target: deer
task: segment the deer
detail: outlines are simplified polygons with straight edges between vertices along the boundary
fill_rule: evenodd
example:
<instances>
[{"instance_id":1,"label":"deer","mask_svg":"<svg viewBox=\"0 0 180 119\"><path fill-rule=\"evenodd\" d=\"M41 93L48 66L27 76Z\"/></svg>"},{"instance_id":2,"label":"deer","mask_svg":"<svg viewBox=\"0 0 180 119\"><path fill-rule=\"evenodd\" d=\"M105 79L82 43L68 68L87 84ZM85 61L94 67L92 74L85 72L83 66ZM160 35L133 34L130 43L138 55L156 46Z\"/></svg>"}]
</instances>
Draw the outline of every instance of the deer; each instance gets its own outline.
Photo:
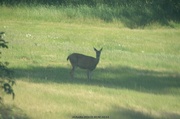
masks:
<instances>
[{"instance_id":1,"label":"deer","mask_svg":"<svg viewBox=\"0 0 180 119\"><path fill-rule=\"evenodd\" d=\"M101 52L103 48L102 48L99 50L98 51L95 47L94 50L96 53L96 58L82 54L78 53L74 53L70 54L67 58L67 62L69 60L71 64L72 68L70 72L71 79L74 79L74 72L77 67L79 67L79 68L87 70L87 76L88 80L90 80L92 76L92 72L96 67L99 62L100 58Z\"/></svg>"}]
</instances>

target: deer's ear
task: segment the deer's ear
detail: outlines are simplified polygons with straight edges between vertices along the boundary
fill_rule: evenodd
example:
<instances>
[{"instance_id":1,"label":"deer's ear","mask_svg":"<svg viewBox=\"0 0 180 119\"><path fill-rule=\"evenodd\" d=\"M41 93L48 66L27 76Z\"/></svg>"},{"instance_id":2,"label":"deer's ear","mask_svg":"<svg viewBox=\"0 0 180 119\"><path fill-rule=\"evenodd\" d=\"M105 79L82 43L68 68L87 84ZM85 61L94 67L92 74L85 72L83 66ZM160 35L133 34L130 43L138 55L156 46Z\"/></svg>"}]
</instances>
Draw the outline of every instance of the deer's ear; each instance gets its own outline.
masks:
<instances>
[{"instance_id":1,"label":"deer's ear","mask_svg":"<svg viewBox=\"0 0 180 119\"><path fill-rule=\"evenodd\" d=\"M102 51L104 49L102 48L99 50Z\"/></svg>"},{"instance_id":2,"label":"deer's ear","mask_svg":"<svg viewBox=\"0 0 180 119\"><path fill-rule=\"evenodd\" d=\"M98 51L96 50L98 49L94 48L95 51Z\"/></svg>"}]
</instances>

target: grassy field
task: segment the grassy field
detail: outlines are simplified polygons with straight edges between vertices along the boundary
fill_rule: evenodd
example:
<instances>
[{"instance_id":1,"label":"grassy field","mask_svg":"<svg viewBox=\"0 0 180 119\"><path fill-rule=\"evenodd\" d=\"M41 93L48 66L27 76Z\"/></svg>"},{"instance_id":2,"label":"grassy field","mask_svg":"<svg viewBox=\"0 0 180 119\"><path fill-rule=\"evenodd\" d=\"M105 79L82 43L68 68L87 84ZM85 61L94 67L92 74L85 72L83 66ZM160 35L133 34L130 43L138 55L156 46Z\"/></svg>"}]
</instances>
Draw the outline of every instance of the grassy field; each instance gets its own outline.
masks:
<instances>
[{"instance_id":1,"label":"grassy field","mask_svg":"<svg viewBox=\"0 0 180 119\"><path fill-rule=\"evenodd\" d=\"M2 52L2 61L7 61L10 63L9 68L13 70L16 83L14 90L17 96L13 102L10 96L5 96L5 110L0 109L0 119L9 118L35 119L39 118L46 119L56 119L88 118L135 119L180 119L180 41L179 43L180 34L179 24L175 24L176 27L171 28L157 24L153 24L143 29L131 29L124 27L123 23L116 21L106 22L98 18L88 17L75 14L73 15L73 11L66 9L61 9L42 7L35 7L31 8L25 7L10 7L0 6L0 31L5 31L5 38L9 43L9 49ZM74 52L78 52L92 56L96 56L93 50L93 46L99 49L103 47L101 58L99 63L93 74L92 80L87 80L86 71L77 68L75 75L75 80L70 80L69 72L71 68L70 64L66 59L68 55Z\"/></svg>"}]
</instances>

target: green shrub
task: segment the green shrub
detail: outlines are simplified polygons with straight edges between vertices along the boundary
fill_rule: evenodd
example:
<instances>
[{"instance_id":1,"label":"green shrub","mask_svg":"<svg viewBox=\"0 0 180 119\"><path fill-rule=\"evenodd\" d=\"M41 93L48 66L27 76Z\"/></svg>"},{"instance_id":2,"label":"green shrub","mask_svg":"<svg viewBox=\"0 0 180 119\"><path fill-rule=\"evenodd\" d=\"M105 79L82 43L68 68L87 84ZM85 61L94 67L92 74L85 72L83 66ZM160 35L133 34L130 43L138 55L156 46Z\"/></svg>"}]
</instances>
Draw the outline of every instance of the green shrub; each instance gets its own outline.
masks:
<instances>
[{"instance_id":1,"label":"green shrub","mask_svg":"<svg viewBox=\"0 0 180 119\"><path fill-rule=\"evenodd\" d=\"M3 91L7 94L12 94L13 100L15 96L14 90L13 92L12 86L13 86L15 82L11 80L10 79L12 72L12 71L7 68L7 65L10 63L6 62L1 62L0 60L0 90L1 94ZM7 43L9 43L5 41L2 37L2 36L4 33L5 32L0 32L0 48L8 48ZM0 101L2 101L2 93L0 96ZM1 55L1 51L0 53Z\"/></svg>"}]
</instances>

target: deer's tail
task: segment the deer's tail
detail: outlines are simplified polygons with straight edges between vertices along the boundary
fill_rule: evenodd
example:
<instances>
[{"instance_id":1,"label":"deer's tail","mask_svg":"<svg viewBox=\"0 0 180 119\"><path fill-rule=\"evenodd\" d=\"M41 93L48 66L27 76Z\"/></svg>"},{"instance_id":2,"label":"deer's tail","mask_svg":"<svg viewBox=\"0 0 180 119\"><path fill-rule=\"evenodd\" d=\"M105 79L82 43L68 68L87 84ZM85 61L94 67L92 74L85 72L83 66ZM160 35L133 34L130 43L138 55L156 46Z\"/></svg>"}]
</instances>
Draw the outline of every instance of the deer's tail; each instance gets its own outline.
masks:
<instances>
[{"instance_id":1,"label":"deer's tail","mask_svg":"<svg viewBox=\"0 0 180 119\"><path fill-rule=\"evenodd\" d=\"M69 55L67 58L67 62L69 59Z\"/></svg>"}]
</instances>

